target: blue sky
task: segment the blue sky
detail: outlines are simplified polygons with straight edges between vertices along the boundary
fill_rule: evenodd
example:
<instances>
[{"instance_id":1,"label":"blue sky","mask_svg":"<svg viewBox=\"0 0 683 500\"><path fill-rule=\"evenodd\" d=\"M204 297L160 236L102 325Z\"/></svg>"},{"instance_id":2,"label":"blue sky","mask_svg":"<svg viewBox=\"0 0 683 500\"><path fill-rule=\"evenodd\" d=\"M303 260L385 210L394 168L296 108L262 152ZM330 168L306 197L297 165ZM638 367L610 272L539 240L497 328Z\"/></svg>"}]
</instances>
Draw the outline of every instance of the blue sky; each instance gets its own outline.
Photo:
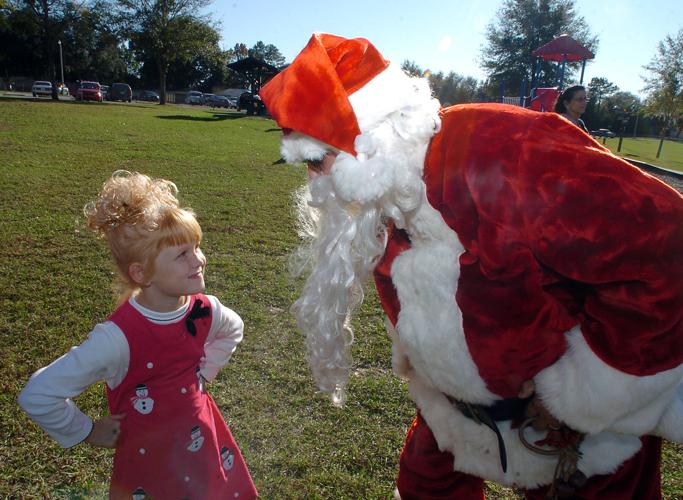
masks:
<instances>
[{"instance_id":1,"label":"blue sky","mask_svg":"<svg viewBox=\"0 0 683 500\"><path fill-rule=\"evenodd\" d=\"M484 75L479 66L480 49L485 43L485 28L495 17L502 0L465 1L461 0L385 0L347 0L335 3L318 0L215 0L206 10L215 21L221 21L222 47L229 48L239 41L251 46L259 40L277 46L289 63L305 45L313 32L320 31L347 37L364 37L370 40L388 60L400 63L406 59L412 60L424 69L447 72L452 71L483 80ZM667 35L673 35L683 28L683 0L576 0L577 9L600 40L595 59L587 65L584 83L595 77L605 77L624 90L641 95L644 83L640 76L647 73L642 67L652 59L658 44Z\"/></svg>"}]
</instances>

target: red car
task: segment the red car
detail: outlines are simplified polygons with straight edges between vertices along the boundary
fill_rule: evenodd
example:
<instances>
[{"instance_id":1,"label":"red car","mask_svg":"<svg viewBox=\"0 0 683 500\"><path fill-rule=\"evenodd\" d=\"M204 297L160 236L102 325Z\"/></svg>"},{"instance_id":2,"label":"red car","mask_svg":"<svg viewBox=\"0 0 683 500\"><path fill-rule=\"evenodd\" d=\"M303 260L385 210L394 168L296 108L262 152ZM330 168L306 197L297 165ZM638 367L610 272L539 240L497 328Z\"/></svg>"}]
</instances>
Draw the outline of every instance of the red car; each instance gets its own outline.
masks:
<instances>
[{"instance_id":1,"label":"red car","mask_svg":"<svg viewBox=\"0 0 683 500\"><path fill-rule=\"evenodd\" d=\"M103 98L100 85L98 82L86 81L81 81L75 95L75 99L79 101L91 100L93 101L102 102Z\"/></svg>"}]
</instances>

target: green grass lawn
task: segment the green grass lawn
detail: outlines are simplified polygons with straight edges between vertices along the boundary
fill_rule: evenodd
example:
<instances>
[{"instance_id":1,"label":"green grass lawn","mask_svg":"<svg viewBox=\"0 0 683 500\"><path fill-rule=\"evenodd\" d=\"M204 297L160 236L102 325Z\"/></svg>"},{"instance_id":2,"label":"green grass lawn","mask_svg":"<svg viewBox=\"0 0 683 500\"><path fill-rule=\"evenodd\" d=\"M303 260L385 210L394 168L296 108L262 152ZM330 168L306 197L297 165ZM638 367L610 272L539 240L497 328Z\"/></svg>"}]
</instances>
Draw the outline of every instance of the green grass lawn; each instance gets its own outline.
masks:
<instances>
[{"instance_id":1,"label":"green grass lawn","mask_svg":"<svg viewBox=\"0 0 683 500\"><path fill-rule=\"evenodd\" d=\"M660 141L659 139L643 138L624 138L622 144L621 151L617 151L619 142L619 138L605 139L604 144L614 153L620 156L633 159L679 172L683 172L683 141L664 140L659 159L656 156ZM603 139L599 139L599 143L603 143Z\"/></svg>"},{"instance_id":2,"label":"green grass lawn","mask_svg":"<svg viewBox=\"0 0 683 500\"><path fill-rule=\"evenodd\" d=\"M402 441L415 412L404 383L391 374L390 347L377 298L371 288L356 321L355 372L351 379L348 405L339 410L315 390L304 356L303 341L288 310L301 284L287 279L287 258L297 244L290 207L290 192L306 180L303 167L277 165L279 131L272 121L228 112L172 106L102 104L0 99L0 305L0 381L0 498L86 498L106 496L112 452L81 445L63 451L22 413L14 400L31 373L82 341L95 323L104 320L113 307L112 270L105 246L83 227L82 207L115 169L135 170L173 180L179 186L181 202L194 208L205 232L203 247L208 259L207 290L240 314L246 323L245 341L209 388L226 418L264 498L338 498L361 499L391 498ZM683 447L666 445L664 486L669 499L683 497ZM76 400L83 411L96 417L107 413L103 384L97 384ZM512 490L491 487L489 498L518 498Z\"/></svg>"}]
</instances>

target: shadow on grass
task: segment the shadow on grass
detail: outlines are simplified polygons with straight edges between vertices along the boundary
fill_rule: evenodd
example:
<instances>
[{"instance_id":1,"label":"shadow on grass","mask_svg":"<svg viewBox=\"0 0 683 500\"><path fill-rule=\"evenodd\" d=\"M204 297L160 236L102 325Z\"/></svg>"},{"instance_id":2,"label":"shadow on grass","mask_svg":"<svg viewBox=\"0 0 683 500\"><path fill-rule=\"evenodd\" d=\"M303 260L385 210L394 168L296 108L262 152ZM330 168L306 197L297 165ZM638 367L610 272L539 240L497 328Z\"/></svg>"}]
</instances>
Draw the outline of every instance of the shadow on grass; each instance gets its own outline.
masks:
<instances>
[{"instance_id":1,"label":"shadow on grass","mask_svg":"<svg viewBox=\"0 0 683 500\"><path fill-rule=\"evenodd\" d=\"M230 120L241 119L247 117L247 115L230 113L232 114L221 114L215 113L211 116L199 116L177 115L158 115L157 118L168 120L198 121L205 122L216 122L226 120Z\"/></svg>"}]
</instances>

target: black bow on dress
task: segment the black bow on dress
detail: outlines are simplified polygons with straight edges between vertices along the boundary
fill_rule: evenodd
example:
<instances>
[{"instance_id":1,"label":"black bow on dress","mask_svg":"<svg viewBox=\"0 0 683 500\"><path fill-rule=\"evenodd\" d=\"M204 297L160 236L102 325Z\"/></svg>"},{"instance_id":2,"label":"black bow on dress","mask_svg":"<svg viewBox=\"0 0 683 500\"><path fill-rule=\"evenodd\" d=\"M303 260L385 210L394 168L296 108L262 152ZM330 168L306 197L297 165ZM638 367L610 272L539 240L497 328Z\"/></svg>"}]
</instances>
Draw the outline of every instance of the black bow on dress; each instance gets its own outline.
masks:
<instances>
[{"instance_id":1,"label":"black bow on dress","mask_svg":"<svg viewBox=\"0 0 683 500\"><path fill-rule=\"evenodd\" d=\"M185 324L187 329L192 336L196 336L197 331L194 322L195 319L199 319L210 315L211 309L209 306L203 306L202 301L197 299L194 303L192 308L185 320Z\"/></svg>"}]
</instances>

